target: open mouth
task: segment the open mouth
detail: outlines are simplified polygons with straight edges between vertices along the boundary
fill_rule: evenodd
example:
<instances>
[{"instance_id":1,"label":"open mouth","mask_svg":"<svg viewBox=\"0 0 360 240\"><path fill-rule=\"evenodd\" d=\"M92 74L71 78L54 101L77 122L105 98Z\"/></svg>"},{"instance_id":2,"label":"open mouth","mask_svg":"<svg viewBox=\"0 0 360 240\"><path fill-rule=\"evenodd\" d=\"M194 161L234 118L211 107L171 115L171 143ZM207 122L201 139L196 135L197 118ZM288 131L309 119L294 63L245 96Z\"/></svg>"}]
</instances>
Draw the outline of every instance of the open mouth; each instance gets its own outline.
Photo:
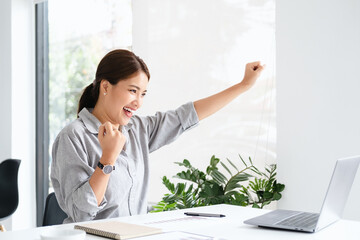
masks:
<instances>
[{"instance_id":1,"label":"open mouth","mask_svg":"<svg viewBox=\"0 0 360 240\"><path fill-rule=\"evenodd\" d=\"M126 116L130 118L133 114L133 113L136 111L127 107L125 107L123 108Z\"/></svg>"}]
</instances>

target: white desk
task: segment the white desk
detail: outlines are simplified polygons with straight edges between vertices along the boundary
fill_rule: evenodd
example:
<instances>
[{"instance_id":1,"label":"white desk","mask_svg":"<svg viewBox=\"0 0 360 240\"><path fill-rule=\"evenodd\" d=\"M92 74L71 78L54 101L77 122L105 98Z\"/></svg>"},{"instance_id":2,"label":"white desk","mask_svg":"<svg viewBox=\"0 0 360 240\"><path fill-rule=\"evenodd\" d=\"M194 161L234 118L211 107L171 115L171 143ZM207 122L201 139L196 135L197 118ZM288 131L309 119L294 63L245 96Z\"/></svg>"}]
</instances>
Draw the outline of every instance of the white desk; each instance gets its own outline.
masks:
<instances>
[{"instance_id":1,"label":"white desk","mask_svg":"<svg viewBox=\"0 0 360 240\"><path fill-rule=\"evenodd\" d=\"M253 240L266 238L267 239L287 240L291 239L311 239L315 240L328 239L343 239L345 240L360 239L360 222L346 220L342 220L316 233L304 233L260 228L243 224L243 220L260 215L268 211L264 210L228 205L216 205L214 206L203 207L184 210L173 211L126 217L117 218L119 221L138 224L143 224L156 227L160 227L166 231L176 230L190 232L210 236L217 237L217 239L249 239ZM36 228L25 230L0 233L0 240L40 240L40 233L45 230L50 228L63 229L72 229L74 224L66 224L54 226ZM225 218L210 218L188 217L183 214L186 211L190 211L226 214ZM87 234L86 240L97 239L107 239Z\"/></svg>"}]
</instances>

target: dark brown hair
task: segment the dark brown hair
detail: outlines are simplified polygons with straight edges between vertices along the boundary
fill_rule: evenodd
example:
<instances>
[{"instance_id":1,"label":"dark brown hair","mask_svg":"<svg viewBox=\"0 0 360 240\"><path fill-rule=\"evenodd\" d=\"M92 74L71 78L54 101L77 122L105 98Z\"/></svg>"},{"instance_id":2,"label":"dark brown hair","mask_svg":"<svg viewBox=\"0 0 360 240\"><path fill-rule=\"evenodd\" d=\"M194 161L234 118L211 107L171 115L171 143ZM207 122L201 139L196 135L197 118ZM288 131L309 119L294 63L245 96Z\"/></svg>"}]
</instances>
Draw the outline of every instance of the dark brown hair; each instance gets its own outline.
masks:
<instances>
[{"instance_id":1,"label":"dark brown hair","mask_svg":"<svg viewBox=\"0 0 360 240\"><path fill-rule=\"evenodd\" d=\"M141 71L145 73L150 80L150 74L148 69L145 63L141 58L137 56L132 52L127 50L122 49L118 49L110 52L104 56L98 65L96 73L95 80L85 88L80 98L77 113L79 113L84 107L89 108L94 108L99 96L100 84L103 79L105 79L111 83L112 85L116 85L119 81L124 80L128 78L132 75L136 73Z\"/></svg>"}]
</instances>

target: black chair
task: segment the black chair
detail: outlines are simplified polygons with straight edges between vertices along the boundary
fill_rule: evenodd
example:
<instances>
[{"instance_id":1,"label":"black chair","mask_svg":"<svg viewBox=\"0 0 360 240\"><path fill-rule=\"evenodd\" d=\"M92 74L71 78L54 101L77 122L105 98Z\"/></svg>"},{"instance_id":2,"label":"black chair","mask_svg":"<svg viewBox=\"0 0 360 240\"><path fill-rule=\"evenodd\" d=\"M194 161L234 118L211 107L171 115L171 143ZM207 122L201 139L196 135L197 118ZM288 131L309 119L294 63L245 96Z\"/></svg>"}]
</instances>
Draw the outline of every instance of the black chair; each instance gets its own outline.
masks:
<instances>
[{"instance_id":1,"label":"black chair","mask_svg":"<svg viewBox=\"0 0 360 240\"><path fill-rule=\"evenodd\" d=\"M67 218L67 214L61 209L58 203L54 192L53 192L48 195L46 199L44 215L43 220L43 226L48 226L62 224L65 218Z\"/></svg>"},{"instance_id":2,"label":"black chair","mask_svg":"<svg viewBox=\"0 0 360 240\"><path fill-rule=\"evenodd\" d=\"M17 159L6 159L0 163L0 191L1 195L0 200L0 220L4 220L12 215L16 210L18 206L19 199L18 188L18 171L21 161ZM2 231L6 229L0 224L0 228Z\"/></svg>"}]
</instances>

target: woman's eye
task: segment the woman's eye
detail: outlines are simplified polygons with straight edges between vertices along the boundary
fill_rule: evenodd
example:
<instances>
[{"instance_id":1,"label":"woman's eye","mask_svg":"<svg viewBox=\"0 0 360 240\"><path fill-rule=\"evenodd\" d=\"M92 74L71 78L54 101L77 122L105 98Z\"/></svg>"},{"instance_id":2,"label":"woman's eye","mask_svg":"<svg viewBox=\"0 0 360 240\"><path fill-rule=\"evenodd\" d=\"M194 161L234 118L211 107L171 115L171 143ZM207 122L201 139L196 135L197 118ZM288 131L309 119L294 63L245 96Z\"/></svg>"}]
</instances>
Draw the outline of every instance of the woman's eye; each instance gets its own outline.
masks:
<instances>
[{"instance_id":1,"label":"woman's eye","mask_svg":"<svg viewBox=\"0 0 360 240\"><path fill-rule=\"evenodd\" d=\"M132 89L128 91L135 93L136 93L136 90L134 89Z\"/></svg>"},{"instance_id":2,"label":"woman's eye","mask_svg":"<svg viewBox=\"0 0 360 240\"><path fill-rule=\"evenodd\" d=\"M142 97L145 97L146 95L146 93L142 93Z\"/></svg>"}]
</instances>

